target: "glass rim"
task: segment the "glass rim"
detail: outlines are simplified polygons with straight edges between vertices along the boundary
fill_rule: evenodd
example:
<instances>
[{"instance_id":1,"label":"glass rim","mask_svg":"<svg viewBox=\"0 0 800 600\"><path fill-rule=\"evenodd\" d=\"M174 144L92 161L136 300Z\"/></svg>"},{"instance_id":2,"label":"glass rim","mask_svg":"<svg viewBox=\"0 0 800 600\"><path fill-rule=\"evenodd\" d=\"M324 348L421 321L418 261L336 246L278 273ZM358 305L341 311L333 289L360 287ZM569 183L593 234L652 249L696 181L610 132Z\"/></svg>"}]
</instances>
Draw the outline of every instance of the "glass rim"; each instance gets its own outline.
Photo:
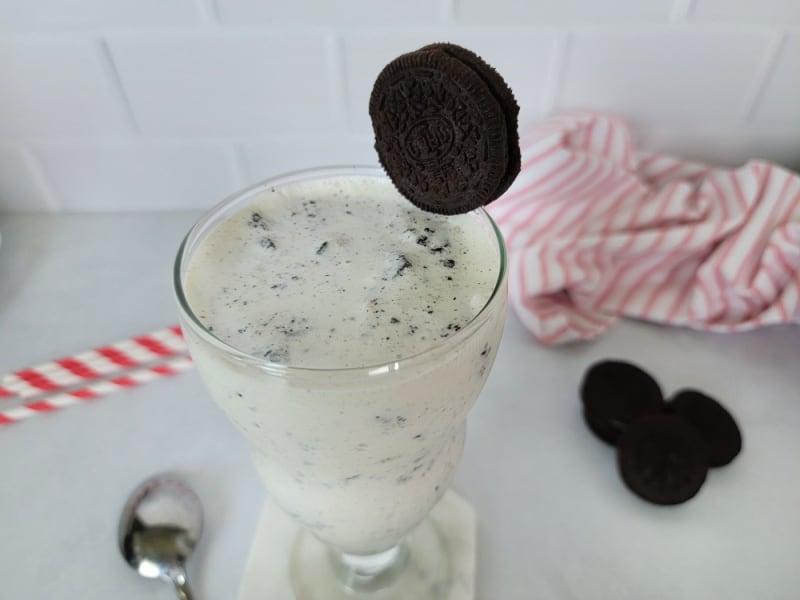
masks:
<instances>
[{"instance_id":1,"label":"glass rim","mask_svg":"<svg viewBox=\"0 0 800 600\"><path fill-rule=\"evenodd\" d=\"M295 373L299 374L352 373L365 372L371 375L387 372L395 365L418 362L448 346L459 345L472 336L486 318L489 307L493 305L507 278L507 252L502 232L487 211L482 207L465 214L473 214L489 223L498 247L499 269L493 290L484 304L465 326L453 334L426 347L419 351L394 360L352 367L319 367L295 366L274 362L245 352L229 344L209 331L193 311L184 291L183 276L188 257L187 250L190 242L216 220L219 215L245 199L267 188L333 177L375 177L390 180L381 167L366 165L333 165L291 171L276 175L234 192L206 211L197 219L180 243L173 265L173 289L182 318L202 340L236 360L262 369L273 374L285 376Z\"/></svg>"}]
</instances>

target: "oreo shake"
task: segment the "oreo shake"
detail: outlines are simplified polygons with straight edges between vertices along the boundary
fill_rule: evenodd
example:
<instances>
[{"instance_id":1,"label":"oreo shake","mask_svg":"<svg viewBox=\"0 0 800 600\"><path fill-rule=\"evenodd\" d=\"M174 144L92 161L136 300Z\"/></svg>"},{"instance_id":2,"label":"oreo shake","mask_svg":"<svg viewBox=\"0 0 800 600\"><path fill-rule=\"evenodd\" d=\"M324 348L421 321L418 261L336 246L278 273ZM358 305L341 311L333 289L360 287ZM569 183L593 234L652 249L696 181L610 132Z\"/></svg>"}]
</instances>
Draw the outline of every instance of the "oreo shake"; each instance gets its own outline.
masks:
<instances>
[{"instance_id":1,"label":"oreo shake","mask_svg":"<svg viewBox=\"0 0 800 600\"><path fill-rule=\"evenodd\" d=\"M498 237L485 215L475 213L446 217L422 211L403 198L385 177L345 174L263 187L247 193L233 211L213 223L184 259L183 288L189 311L183 311L184 329L198 369L222 409L247 438L258 471L269 493L285 510L320 537L346 551L363 554L387 549L423 518L448 487L463 447L466 415L486 380L500 339L506 309L503 259Z\"/></svg>"}]
</instances>

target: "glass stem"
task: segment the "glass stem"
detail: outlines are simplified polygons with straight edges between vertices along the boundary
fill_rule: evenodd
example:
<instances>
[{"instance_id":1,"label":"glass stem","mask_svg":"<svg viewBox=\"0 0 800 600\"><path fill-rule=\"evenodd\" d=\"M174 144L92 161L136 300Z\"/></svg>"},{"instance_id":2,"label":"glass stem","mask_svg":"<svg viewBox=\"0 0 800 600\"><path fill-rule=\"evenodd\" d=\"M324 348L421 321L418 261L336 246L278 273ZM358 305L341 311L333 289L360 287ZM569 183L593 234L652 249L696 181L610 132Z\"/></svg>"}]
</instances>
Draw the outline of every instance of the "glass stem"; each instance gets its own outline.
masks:
<instances>
[{"instance_id":1,"label":"glass stem","mask_svg":"<svg viewBox=\"0 0 800 600\"><path fill-rule=\"evenodd\" d=\"M332 549L331 556L337 575L348 589L355 591L374 591L389 585L404 568L408 560L409 551L406 543L402 541L388 550L372 554L364 555L351 554Z\"/></svg>"}]
</instances>

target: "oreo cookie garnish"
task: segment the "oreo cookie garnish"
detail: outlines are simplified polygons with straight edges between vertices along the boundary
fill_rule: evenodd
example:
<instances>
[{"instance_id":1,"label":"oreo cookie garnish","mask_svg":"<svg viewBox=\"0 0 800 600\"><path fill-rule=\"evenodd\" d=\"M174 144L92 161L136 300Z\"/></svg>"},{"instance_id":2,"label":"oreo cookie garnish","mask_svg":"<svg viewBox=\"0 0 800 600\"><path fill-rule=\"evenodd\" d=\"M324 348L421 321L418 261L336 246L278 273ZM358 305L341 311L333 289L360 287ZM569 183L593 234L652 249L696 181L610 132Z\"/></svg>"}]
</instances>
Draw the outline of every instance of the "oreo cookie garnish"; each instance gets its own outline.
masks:
<instances>
[{"instance_id":1,"label":"oreo cookie garnish","mask_svg":"<svg viewBox=\"0 0 800 600\"><path fill-rule=\"evenodd\" d=\"M470 50L451 43L437 43L423 47L421 51L434 50L442 50L468 65L481 77L504 110L508 148L508 161L505 178L496 191L496 197L501 196L511 185L521 169L521 153L519 144L518 121L519 107L512 91L499 73L479 56Z\"/></svg>"},{"instance_id":2,"label":"oreo cookie garnish","mask_svg":"<svg viewBox=\"0 0 800 600\"><path fill-rule=\"evenodd\" d=\"M423 210L441 214L464 213L496 200L510 185L520 170L517 125L518 106L511 91L497 72L471 51L452 44L434 44L396 58L385 67L376 80L370 99L369 110L375 134L375 146L381 163L400 193Z\"/></svg>"},{"instance_id":3,"label":"oreo cookie garnish","mask_svg":"<svg viewBox=\"0 0 800 600\"><path fill-rule=\"evenodd\" d=\"M664 408L664 400L662 390L654 378L638 366L622 361L607 360L593 364L587 371L581 384L580 393L584 407L584 417L590 429L601 439L613 446L628 426L639 418L659 412Z\"/></svg>"},{"instance_id":4,"label":"oreo cookie garnish","mask_svg":"<svg viewBox=\"0 0 800 600\"><path fill-rule=\"evenodd\" d=\"M732 415L716 400L697 390L687 389L676 393L666 405L668 411L695 427L706 446L709 466L716 467L727 465L738 455L742 447L742 438L740 430Z\"/></svg>"},{"instance_id":5,"label":"oreo cookie garnish","mask_svg":"<svg viewBox=\"0 0 800 600\"><path fill-rule=\"evenodd\" d=\"M659 505L672 505L684 502L695 496L705 481L708 470L706 447L697 430L678 416L667 414L658 414L644 417L631 424L619 438L617 454L619 472L627 487L643 499Z\"/></svg>"}]
</instances>

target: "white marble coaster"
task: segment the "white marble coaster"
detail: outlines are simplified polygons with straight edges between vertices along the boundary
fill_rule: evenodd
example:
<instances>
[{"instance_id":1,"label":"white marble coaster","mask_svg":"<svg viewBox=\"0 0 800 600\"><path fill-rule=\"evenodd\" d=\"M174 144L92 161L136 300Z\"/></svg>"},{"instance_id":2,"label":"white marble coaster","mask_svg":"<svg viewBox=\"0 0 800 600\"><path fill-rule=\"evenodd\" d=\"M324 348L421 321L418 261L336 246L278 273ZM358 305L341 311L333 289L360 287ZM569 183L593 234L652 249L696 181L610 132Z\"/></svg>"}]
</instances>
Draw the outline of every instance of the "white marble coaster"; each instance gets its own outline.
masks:
<instances>
[{"instance_id":1,"label":"white marble coaster","mask_svg":"<svg viewBox=\"0 0 800 600\"><path fill-rule=\"evenodd\" d=\"M289 559L293 543L298 532L298 526L273 503L267 499L254 538L250 554L238 596L238 600L295 600L289 577ZM476 517L473 507L454 492L449 491L433 509L430 516L440 529L451 552L451 571L453 575L453 583L449 595L441 600L474 600L476 555Z\"/></svg>"}]
</instances>

